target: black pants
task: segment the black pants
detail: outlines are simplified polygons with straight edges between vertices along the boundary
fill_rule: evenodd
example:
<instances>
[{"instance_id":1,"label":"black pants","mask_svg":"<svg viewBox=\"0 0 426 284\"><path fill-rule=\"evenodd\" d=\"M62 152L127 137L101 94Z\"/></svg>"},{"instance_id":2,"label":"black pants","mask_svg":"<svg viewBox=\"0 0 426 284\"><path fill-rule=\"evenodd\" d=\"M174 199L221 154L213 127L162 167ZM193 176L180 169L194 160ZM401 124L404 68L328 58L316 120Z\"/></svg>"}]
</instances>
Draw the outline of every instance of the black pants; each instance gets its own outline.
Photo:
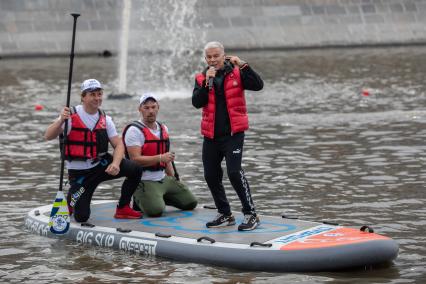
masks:
<instances>
[{"instance_id":1,"label":"black pants","mask_svg":"<svg viewBox=\"0 0 426 284\"><path fill-rule=\"evenodd\" d=\"M223 171L221 165L223 158L225 158L228 177L242 204L242 212L245 214L256 214L255 209L251 195L249 185L245 177L244 172L241 166L244 140L244 132L228 136L212 139L204 138L203 144L202 157L204 169L204 176L207 183L212 194L214 201L219 213L226 214L231 214L231 211L229 203L227 199L224 187L222 183L223 175Z\"/></svg>"},{"instance_id":2,"label":"black pants","mask_svg":"<svg viewBox=\"0 0 426 284\"><path fill-rule=\"evenodd\" d=\"M126 177L121 188L121 194L118 205L119 209L130 202L132 196L141 180L142 168L135 163L127 159L123 159L120 165L120 171L118 175L114 176L108 174L104 171L112 161L112 156L108 155L105 159L101 160L99 164L93 168L85 170L68 170L70 186L71 186L67 196L67 201L73 208L74 219L78 222L84 222L88 220L90 216L90 205L93 194L99 184L104 181Z\"/></svg>"}]
</instances>

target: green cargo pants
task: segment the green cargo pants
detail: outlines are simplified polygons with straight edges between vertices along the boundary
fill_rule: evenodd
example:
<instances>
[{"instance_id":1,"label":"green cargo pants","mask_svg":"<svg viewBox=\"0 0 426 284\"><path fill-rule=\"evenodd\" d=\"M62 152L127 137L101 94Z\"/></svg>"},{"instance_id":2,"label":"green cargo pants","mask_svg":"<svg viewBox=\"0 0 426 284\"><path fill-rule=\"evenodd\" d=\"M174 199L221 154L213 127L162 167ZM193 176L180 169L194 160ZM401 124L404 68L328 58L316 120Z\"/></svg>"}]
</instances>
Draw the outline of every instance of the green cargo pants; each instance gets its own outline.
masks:
<instances>
[{"instance_id":1,"label":"green cargo pants","mask_svg":"<svg viewBox=\"0 0 426 284\"><path fill-rule=\"evenodd\" d=\"M141 181L134 194L134 201L145 214L151 217L157 217L162 215L166 205L172 206L182 210L193 210L197 205L197 200L193 194L190 191L187 186L170 176L166 176L162 181Z\"/></svg>"}]
</instances>

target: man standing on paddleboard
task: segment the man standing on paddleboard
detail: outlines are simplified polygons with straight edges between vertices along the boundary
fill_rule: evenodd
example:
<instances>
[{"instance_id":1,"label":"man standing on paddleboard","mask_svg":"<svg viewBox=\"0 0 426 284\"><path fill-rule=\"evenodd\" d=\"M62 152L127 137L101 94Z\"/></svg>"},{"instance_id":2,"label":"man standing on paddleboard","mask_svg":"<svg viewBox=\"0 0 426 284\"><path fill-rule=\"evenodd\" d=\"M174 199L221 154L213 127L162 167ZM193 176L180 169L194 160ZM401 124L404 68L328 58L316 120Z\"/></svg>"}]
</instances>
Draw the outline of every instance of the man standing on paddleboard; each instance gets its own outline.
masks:
<instances>
[{"instance_id":1,"label":"man standing on paddleboard","mask_svg":"<svg viewBox=\"0 0 426 284\"><path fill-rule=\"evenodd\" d=\"M117 133L113 120L100 109L103 97L103 89L99 81L95 79L86 79L81 86L81 104L71 108L64 107L59 116L47 129L45 135L46 140L51 140L60 136L61 143L65 142L63 153L68 171L70 187L67 197L69 210L77 222L86 222L90 216L90 204L94 191L101 182L118 178L126 177L121 188L121 194L114 217L118 219L138 219L142 217L141 213L134 210L129 206L132 196L139 183L143 168L124 158L124 146L121 139ZM65 140L63 135L66 119L68 124L67 128L68 133ZM112 155L108 153L108 144L112 145L114 150Z\"/></svg>"},{"instance_id":2,"label":"man standing on paddleboard","mask_svg":"<svg viewBox=\"0 0 426 284\"><path fill-rule=\"evenodd\" d=\"M235 225L235 219L232 215L229 203L226 196L224 187L222 183L223 173L221 162L225 157L228 177L242 204L242 211L244 215L244 219L237 229L241 231L253 230L258 226L259 221L251 195L249 185L241 165L245 132L249 126L244 90L260 91L263 87L263 82L259 75L245 62L236 56L226 56L223 45L218 42L208 42L204 48L205 60L208 65L203 72L196 75L192 99L193 107L202 108L201 134L204 136L202 154L202 158L204 169L204 176L212 195L219 214L211 221L206 224L208 228Z\"/></svg>"}]
</instances>

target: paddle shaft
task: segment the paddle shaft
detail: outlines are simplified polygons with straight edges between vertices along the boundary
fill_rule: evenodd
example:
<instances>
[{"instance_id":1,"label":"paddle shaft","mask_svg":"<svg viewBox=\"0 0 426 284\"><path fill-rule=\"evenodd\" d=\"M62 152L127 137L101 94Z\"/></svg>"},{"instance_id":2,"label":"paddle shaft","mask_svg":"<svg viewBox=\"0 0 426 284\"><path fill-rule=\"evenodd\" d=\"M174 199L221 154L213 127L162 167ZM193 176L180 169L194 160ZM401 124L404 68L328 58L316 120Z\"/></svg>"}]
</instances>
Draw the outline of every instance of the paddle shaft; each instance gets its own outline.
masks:
<instances>
[{"instance_id":1,"label":"paddle shaft","mask_svg":"<svg viewBox=\"0 0 426 284\"><path fill-rule=\"evenodd\" d=\"M174 175L177 181L178 180L179 182L180 178L176 168L174 161L172 161L173 171L174 169Z\"/></svg>"},{"instance_id":2,"label":"paddle shaft","mask_svg":"<svg viewBox=\"0 0 426 284\"><path fill-rule=\"evenodd\" d=\"M72 41L71 46L70 61L69 70L68 83L67 96L66 107L69 107L70 103L71 86L72 80L73 67L74 55L75 37L76 31L77 18L81 15L80 14L72 13L73 19L74 20L73 25ZM68 130L68 120L65 120L64 131L63 136L63 140L61 152L61 163L60 174L59 191L62 191L63 187L64 170L64 166L65 146L67 138Z\"/></svg>"},{"instance_id":3,"label":"paddle shaft","mask_svg":"<svg viewBox=\"0 0 426 284\"><path fill-rule=\"evenodd\" d=\"M175 165L174 161L171 162L174 172L174 176L178 182L180 179L180 178ZM167 140L166 145L166 152L170 151L170 140ZM175 153L173 152L172 152L173 154Z\"/></svg>"}]
</instances>

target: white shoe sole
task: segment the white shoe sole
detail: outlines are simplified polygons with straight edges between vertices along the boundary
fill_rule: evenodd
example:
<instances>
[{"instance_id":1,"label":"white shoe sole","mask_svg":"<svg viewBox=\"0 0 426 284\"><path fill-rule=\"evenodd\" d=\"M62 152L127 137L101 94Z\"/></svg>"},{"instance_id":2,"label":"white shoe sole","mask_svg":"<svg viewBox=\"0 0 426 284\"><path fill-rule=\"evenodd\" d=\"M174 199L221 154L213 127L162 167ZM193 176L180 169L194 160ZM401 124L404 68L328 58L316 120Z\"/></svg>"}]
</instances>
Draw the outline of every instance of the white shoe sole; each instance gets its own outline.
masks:
<instances>
[{"instance_id":1,"label":"white shoe sole","mask_svg":"<svg viewBox=\"0 0 426 284\"><path fill-rule=\"evenodd\" d=\"M232 226L236 224L234 220L233 222L223 223L219 225L213 226L208 226L206 223L206 227L209 228L217 228L229 226Z\"/></svg>"},{"instance_id":2,"label":"white shoe sole","mask_svg":"<svg viewBox=\"0 0 426 284\"><path fill-rule=\"evenodd\" d=\"M259 226L260 222L256 222L252 227L248 228L246 228L242 229L238 228L239 231L250 231L255 229Z\"/></svg>"}]
</instances>

